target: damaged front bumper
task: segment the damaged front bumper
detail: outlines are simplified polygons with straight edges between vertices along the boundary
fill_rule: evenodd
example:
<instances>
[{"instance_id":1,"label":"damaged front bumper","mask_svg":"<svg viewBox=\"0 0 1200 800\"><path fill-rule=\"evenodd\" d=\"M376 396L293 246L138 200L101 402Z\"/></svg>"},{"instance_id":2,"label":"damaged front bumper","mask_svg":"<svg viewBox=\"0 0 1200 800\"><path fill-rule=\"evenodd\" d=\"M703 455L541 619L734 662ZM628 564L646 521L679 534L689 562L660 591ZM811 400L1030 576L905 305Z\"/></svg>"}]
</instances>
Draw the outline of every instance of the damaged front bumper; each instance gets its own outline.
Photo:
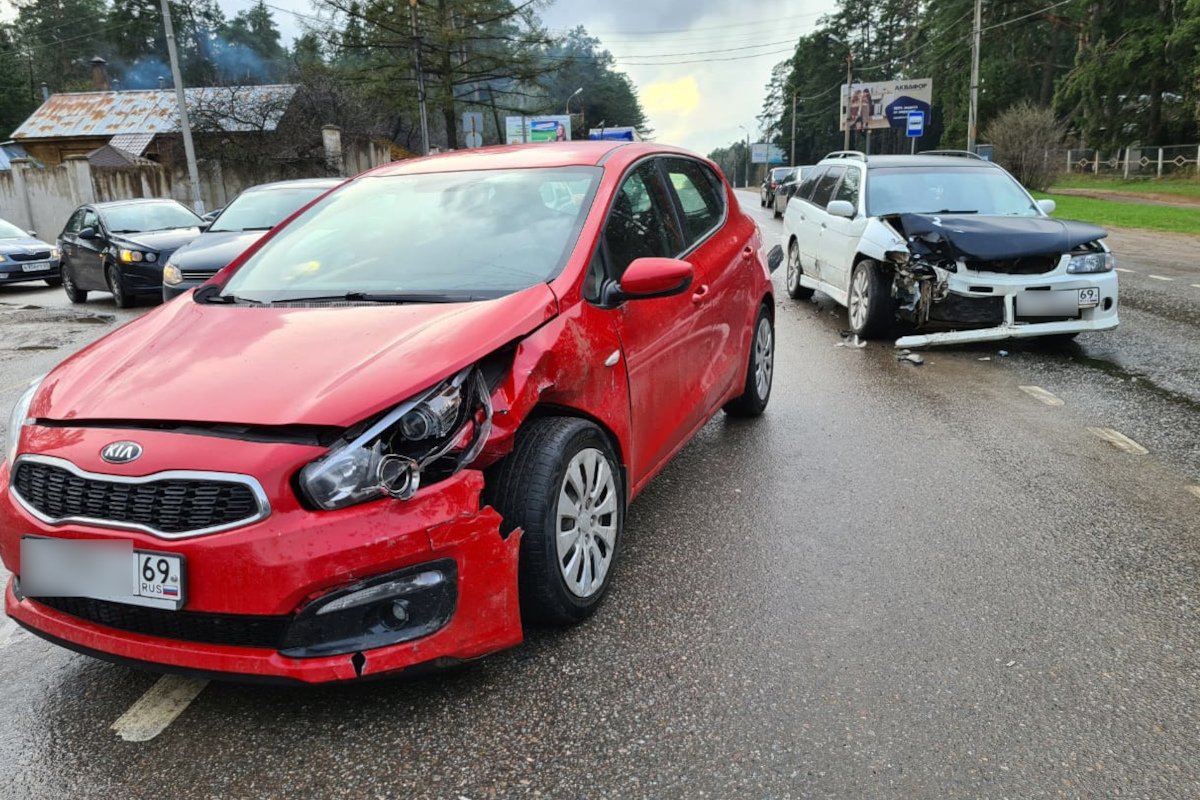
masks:
<instances>
[{"instance_id":1,"label":"damaged front bumper","mask_svg":"<svg viewBox=\"0 0 1200 800\"><path fill-rule=\"evenodd\" d=\"M946 274L943 295L930 306L931 318L927 325L951 329L932 332L922 332L902 337L896 341L896 348L991 341L1110 330L1118 326L1118 279L1115 273L1066 274L1063 267L1053 275L1021 276L963 270ZM1096 306L1079 307L1080 291L1095 289ZM943 315L949 319L938 319L939 306L954 310ZM963 315L961 329L955 329L955 314ZM1070 303L1046 302L1047 298ZM979 324L995 320L995 325ZM1091 293L1084 295L1091 302Z\"/></svg>"},{"instance_id":2,"label":"damaged front bumper","mask_svg":"<svg viewBox=\"0 0 1200 800\"><path fill-rule=\"evenodd\" d=\"M27 629L58 644L94 656L163 671L236 679L310 683L350 680L471 659L521 643L522 637L517 591L517 559L520 530L502 538L500 514L480 504L483 475L469 469L419 491L410 500L367 503L335 512L315 512L301 507L289 485L294 466L312 457L311 448L224 441L169 433L138 432L147 453L201 451L204 470L254 474L270 500L270 513L263 519L227 531L171 540L143 532L72 522L53 524L42 521L12 495L7 466L0 469L0 555L14 576L4 591L7 615ZM21 593L20 539L27 535L72 539L132 540L134 549L181 556L186 566L184 607L176 611L80 598L28 598ZM45 429L29 438L43 451L77 463L112 439L111 431ZM142 475L160 472L153 464Z\"/></svg>"}]
</instances>

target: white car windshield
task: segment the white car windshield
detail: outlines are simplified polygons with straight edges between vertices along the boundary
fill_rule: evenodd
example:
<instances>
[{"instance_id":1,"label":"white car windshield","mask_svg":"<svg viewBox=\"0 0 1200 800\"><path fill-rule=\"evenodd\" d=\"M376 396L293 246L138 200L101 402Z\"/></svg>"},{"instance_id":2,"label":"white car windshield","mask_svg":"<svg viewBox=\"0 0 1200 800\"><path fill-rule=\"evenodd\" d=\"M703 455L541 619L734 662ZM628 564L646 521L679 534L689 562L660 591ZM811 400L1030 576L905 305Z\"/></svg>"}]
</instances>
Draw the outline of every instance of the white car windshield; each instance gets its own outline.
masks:
<instances>
[{"instance_id":1,"label":"white car windshield","mask_svg":"<svg viewBox=\"0 0 1200 800\"><path fill-rule=\"evenodd\" d=\"M223 210L211 227L209 232L223 232L268 230L281 222L297 210L326 191L330 187L282 187L247 191L239 196Z\"/></svg>"},{"instance_id":2,"label":"white car windshield","mask_svg":"<svg viewBox=\"0 0 1200 800\"><path fill-rule=\"evenodd\" d=\"M505 295L553 278L562 269L577 240L602 170L594 166L545 169L520 169L364 177L333 192L282 229L231 276L222 293L241 299L266 303L339 298L405 302L443 299L484 299Z\"/></svg>"},{"instance_id":3,"label":"white car windshield","mask_svg":"<svg viewBox=\"0 0 1200 800\"><path fill-rule=\"evenodd\" d=\"M202 223L199 217L181 205L173 202L139 203L102 209L101 213L104 221L111 233L122 233L145 232L181 228L196 227Z\"/></svg>"},{"instance_id":4,"label":"white car windshield","mask_svg":"<svg viewBox=\"0 0 1200 800\"><path fill-rule=\"evenodd\" d=\"M1042 213L1019 184L1005 172L992 167L906 167L876 168L868 170L867 202L868 214L875 217L901 213L974 213L990 215L1037 216Z\"/></svg>"}]
</instances>

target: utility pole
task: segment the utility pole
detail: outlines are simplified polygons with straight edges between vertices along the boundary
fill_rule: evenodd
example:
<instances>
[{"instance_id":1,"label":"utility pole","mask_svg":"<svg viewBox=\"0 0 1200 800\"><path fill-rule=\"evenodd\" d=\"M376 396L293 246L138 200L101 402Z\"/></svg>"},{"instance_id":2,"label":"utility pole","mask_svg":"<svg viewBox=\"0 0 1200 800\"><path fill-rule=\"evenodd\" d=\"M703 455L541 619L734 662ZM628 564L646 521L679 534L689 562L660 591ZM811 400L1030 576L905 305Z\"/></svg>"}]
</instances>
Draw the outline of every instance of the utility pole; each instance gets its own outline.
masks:
<instances>
[{"instance_id":1,"label":"utility pole","mask_svg":"<svg viewBox=\"0 0 1200 800\"><path fill-rule=\"evenodd\" d=\"M169 4L169 0L161 0L165 35L175 89L186 160L190 183L194 211L199 215L204 215L205 209L201 193L199 176L186 102Z\"/></svg>"},{"instance_id":2,"label":"utility pole","mask_svg":"<svg viewBox=\"0 0 1200 800\"><path fill-rule=\"evenodd\" d=\"M748 129L739 124L738 127L746 132L746 156L744 177L743 188L749 188L749 180L751 159L750 144L750 135Z\"/></svg>"},{"instance_id":3,"label":"utility pole","mask_svg":"<svg viewBox=\"0 0 1200 800\"><path fill-rule=\"evenodd\" d=\"M846 47L847 51L846 64L846 112L844 122L845 131L844 138L844 150L850 150L851 145L852 89L852 71L853 53L849 43L843 41L833 34L828 34L828 41Z\"/></svg>"},{"instance_id":4,"label":"utility pole","mask_svg":"<svg viewBox=\"0 0 1200 800\"><path fill-rule=\"evenodd\" d=\"M976 149L978 106L979 67L981 35L981 0L975 0L974 11L974 25L972 35L972 64L970 84L968 133L967 150L974 153Z\"/></svg>"},{"instance_id":5,"label":"utility pole","mask_svg":"<svg viewBox=\"0 0 1200 800\"><path fill-rule=\"evenodd\" d=\"M569 108L570 100L582 93L584 87L580 87L567 98L564 113L570 118L570 113ZM586 128L584 119L582 115L583 101L580 101L581 115L581 125L584 129L584 134L586 138Z\"/></svg>"},{"instance_id":6,"label":"utility pole","mask_svg":"<svg viewBox=\"0 0 1200 800\"><path fill-rule=\"evenodd\" d=\"M423 148L422 155L429 155L430 148L426 104L426 91L421 62L421 48L418 30L417 8L418 0L409 0L411 24L413 33L415 60L415 65L418 87L418 94ZM451 146L457 146L453 142Z\"/></svg>"},{"instance_id":7,"label":"utility pole","mask_svg":"<svg viewBox=\"0 0 1200 800\"><path fill-rule=\"evenodd\" d=\"M791 133L790 165L796 165L795 152L796 113L797 107L797 90L793 86L793 101L792 108Z\"/></svg>"}]
</instances>

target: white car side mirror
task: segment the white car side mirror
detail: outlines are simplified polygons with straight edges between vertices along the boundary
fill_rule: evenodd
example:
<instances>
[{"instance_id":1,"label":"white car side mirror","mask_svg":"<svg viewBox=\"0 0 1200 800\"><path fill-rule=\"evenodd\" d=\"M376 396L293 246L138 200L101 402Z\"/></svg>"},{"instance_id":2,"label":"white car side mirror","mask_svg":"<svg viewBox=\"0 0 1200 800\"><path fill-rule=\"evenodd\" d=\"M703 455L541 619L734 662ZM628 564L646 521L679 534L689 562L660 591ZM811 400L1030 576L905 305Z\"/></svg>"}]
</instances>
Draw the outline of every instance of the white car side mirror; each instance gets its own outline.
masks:
<instances>
[{"instance_id":1,"label":"white car side mirror","mask_svg":"<svg viewBox=\"0 0 1200 800\"><path fill-rule=\"evenodd\" d=\"M828 205L826 209L829 214L839 217L843 217L849 219L854 217L856 213L854 205L847 201L843 200L833 200Z\"/></svg>"},{"instance_id":2,"label":"white car side mirror","mask_svg":"<svg viewBox=\"0 0 1200 800\"><path fill-rule=\"evenodd\" d=\"M1056 201L1052 199L1045 199L1037 200L1037 205L1044 214L1049 215L1053 214L1056 209Z\"/></svg>"}]
</instances>

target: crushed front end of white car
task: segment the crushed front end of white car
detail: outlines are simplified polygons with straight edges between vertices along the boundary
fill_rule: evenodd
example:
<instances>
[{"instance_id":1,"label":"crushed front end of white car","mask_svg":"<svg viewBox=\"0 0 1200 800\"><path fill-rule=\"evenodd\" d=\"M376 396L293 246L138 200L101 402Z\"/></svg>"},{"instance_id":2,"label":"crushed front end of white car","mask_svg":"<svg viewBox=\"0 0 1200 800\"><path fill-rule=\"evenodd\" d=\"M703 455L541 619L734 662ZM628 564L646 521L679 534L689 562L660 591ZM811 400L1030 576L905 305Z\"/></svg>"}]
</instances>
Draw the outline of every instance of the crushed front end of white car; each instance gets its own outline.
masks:
<instances>
[{"instance_id":1,"label":"crushed front end of white car","mask_svg":"<svg viewBox=\"0 0 1200 800\"><path fill-rule=\"evenodd\" d=\"M914 328L915 333L898 339L895 346L907 347L1074 334L1115 328L1118 324L1118 282L1112 254L1101 240L1108 235L1104 229L1085 223L1041 217L962 214L895 214L872 220L862 240L871 255L892 268L892 293L898 319Z\"/></svg>"}]
</instances>

